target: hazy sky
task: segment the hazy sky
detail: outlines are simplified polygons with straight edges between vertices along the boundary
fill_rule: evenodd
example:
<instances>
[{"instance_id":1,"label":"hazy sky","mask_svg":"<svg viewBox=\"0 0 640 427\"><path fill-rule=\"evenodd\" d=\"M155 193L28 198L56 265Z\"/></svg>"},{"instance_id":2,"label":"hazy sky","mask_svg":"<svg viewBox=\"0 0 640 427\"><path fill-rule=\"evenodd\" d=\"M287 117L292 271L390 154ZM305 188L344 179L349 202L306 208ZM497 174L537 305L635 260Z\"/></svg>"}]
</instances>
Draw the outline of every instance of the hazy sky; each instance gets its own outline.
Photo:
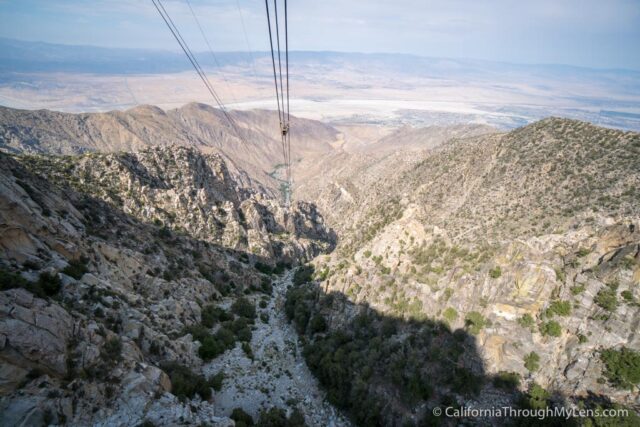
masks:
<instances>
[{"instance_id":1,"label":"hazy sky","mask_svg":"<svg viewBox=\"0 0 640 427\"><path fill-rule=\"evenodd\" d=\"M325 50L371 52L400 52L427 56L472 58L521 63L555 63L595 67L640 69L640 0L326 0L289 0L291 50ZM177 46L149 0L0 0L0 36L25 40L118 47L155 48L176 50ZM215 50L248 50L241 24L241 9L252 50L267 50L268 42L264 2L260 0L190 0ZM187 6L186 0L164 0L164 4L194 50L205 50L205 45Z\"/></svg>"}]
</instances>

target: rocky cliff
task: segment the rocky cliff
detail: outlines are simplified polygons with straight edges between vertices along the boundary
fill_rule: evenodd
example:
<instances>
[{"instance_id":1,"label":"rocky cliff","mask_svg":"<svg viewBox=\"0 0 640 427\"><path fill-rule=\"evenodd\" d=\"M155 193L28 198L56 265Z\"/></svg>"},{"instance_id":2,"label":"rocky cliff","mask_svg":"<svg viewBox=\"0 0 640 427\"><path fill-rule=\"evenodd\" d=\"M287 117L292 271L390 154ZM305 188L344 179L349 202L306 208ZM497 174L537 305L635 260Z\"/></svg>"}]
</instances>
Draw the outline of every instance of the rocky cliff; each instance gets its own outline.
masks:
<instances>
[{"instance_id":1,"label":"rocky cliff","mask_svg":"<svg viewBox=\"0 0 640 427\"><path fill-rule=\"evenodd\" d=\"M218 154L205 155L195 149L178 146L152 148L133 153L95 154L74 157L36 156L23 156L18 159L31 169L62 185L69 185L77 190L103 200L126 213L142 221L170 228L209 242L262 257L269 263L284 262L290 264L310 259L320 253L331 249L335 238L327 229L314 206L304 202L297 202L287 211L279 202L269 196L269 191L256 183L244 172L231 173L224 159Z\"/></svg>"}]
</instances>

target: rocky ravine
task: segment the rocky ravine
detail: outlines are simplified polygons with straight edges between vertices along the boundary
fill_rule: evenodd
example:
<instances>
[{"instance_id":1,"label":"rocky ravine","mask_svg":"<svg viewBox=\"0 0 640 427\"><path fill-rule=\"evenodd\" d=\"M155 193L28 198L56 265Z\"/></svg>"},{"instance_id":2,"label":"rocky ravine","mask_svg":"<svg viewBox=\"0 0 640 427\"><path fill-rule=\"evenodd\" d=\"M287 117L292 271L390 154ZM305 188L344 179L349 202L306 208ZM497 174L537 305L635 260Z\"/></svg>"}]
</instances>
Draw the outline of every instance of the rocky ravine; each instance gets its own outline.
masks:
<instances>
[{"instance_id":1,"label":"rocky ravine","mask_svg":"<svg viewBox=\"0 0 640 427\"><path fill-rule=\"evenodd\" d=\"M218 413L228 414L237 406L237 402L247 402L243 409L256 418L261 409L276 405L284 407L300 405L304 407L309 424L315 426L346 426L351 424L326 401L325 393L319 387L317 381L307 367L301 353L302 349L297 333L284 314L285 294L292 285L293 272L288 272L274 283L274 292L262 311L268 317L268 321L259 323L254 330L251 342L253 357L249 357L239 348L230 351L203 367L203 372L212 374L223 370L229 377L222 391L215 396L214 405Z\"/></svg>"},{"instance_id":2,"label":"rocky ravine","mask_svg":"<svg viewBox=\"0 0 640 427\"><path fill-rule=\"evenodd\" d=\"M106 201L124 212L142 221L186 232L193 237L228 248L253 254L271 262L293 263L304 259L308 260L332 248L336 237L324 226L323 219L312 204L297 201L287 213L278 201L270 196L268 191L257 184L245 173L231 173L224 158L216 154L202 154L196 149L179 146L148 148L136 153L93 154L73 157L41 156L21 156L17 158L29 168L59 184Z\"/></svg>"},{"instance_id":3,"label":"rocky ravine","mask_svg":"<svg viewBox=\"0 0 640 427\"><path fill-rule=\"evenodd\" d=\"M298 204L286 218L274 201L241 185L226 172L224 161L182 148L162 148L135 154L103 155L72 158L15 158L0 153L0 424L5 425L162 425L233 425L228 408L215 405L217 390L225 390L225 382L235 383L234 372L213 372L207 362L242 347L259 345L263 329L255 307L272 293L272 273L282 271L287 264L300 262L333 245L333 237L311 204ZM301 400L297 406L309 423L332 411L319 403L308 411ZM252 401L237 400L234 406L257 413ZM258 370L269 367L255 362ZM289 400L288 413L296 405ZM301 396L299 388L292 397Z\"/></svg>"}]
</instances>

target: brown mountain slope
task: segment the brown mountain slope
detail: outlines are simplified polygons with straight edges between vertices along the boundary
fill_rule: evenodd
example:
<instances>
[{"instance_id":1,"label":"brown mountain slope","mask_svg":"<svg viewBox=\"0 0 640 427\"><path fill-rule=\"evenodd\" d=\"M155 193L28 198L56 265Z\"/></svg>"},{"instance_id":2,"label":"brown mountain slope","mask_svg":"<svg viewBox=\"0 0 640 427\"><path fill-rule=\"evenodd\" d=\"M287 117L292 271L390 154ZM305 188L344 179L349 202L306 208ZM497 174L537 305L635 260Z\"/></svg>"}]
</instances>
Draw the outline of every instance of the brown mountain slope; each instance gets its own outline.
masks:
<instances>
[{"instance_id":1,"label":"brown mountain slope","mask_svg":"<svg viewBox=\"0 0 640 427\"><path fill-rule=\"evenodd\" d=\"M343 242L373 236L381 223L390 221L389 213L410 209L416 218L449 231L451 238L459 234L467 240L472 237L493 238L505 235L534 235L555 230L562 231L576 221L597 213L619 217L638 214L638 159L640 155L637 133L600 128L583 122L550 118L505 134L495 134L452 140L432 150L408 154L396 153L397 160L388 168L367 168L366 174L355 168L344 172L352 177L347 183L367 179L357 203L349 203L327 185L309 193L320 206L330 211L332 202L345 207L340 214L344 221L333 226L352 230L343 234ZM381 161L370 161L371 165L379 165ZM363 221L353 221L354 215Z\"/></svg>"},{"instance_id":2,"label":"brown mountain slope","mask_svg":"<svg viewBox=\"0 0 640 427\"><path fill-rule=\"evenodd\" d=\"M99 152L136 151L151 146L182 145L195 147L206 153L217 152L262 183L274 189L278 188L278 183L270 175L282 161L283 156L279 133L277 113L270 111L230 112L237 123L244 142L238 138L220 111L204 104L191 103L176 109L165 111L153 106L141 106L125 111L113 111L105 113L71 114L45 110L29 111L0 107L0 148L12 152L33 152L59 154L74 154L86 152ZM329 151L337 133L333 128L320 122L292 117L293 134L292 156L295 160Z\"/></svg>"},{"instance_id":3,"label":"brown mountain slope","mask_svg":"<svg viewBox=\"0 0 640 427\"><path fill-rule=\"evenodd\" d=\"M472 125L444 126L430 126L418 128L404 127L398 129L389 135L383 137L371 144L368 144L360 148L365 152L388 152L402 150L410 150L415 151L435 148L447 140L454 138L460 139L479 135L495 133L498 131L494 128L486 125Z\"/></svg>"},{"instance_id":4,"label":"brown mountain slope","mask_svg":"<svg viewBox=\"0 0 640 427\"><path fill-rule=\"evenodd\" d=\"M414 167L438 146L447 144L454 139L462 139L497 132L488 126L459 125L447 127L402 128L386 136L364 133L366 142L356 139L356 143L351 143L355 138L347 133L346 142L341 146L317 159L312 157L303 159L294 170L295 186L295 194L298 198L316 201L330 223L339 231L360 219L370 205L384 199L393 189L402 187L401 179L404 173Z\"/></svg>"}]
</instances>

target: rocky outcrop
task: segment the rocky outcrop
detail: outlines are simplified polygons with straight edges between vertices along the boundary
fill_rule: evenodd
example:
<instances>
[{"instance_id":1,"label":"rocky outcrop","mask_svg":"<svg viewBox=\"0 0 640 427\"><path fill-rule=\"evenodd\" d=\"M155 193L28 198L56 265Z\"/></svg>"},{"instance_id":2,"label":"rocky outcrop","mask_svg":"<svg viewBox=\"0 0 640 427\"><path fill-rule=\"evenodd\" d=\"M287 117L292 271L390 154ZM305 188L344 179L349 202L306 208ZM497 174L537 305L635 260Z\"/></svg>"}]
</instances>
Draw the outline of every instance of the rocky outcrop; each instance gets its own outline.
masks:
<instances>
[{"instance_id":1,"label":"rocky outcrop","mask_svg":"<svg viewBox=\"0 0 640 427\"><path fill-rule=\"evenodd\" d=\"M236 250L259 254L269 263L283 262L290 263L307 260L334 247L335 237L313 205L297 201L288 210L264 192L256 191L250 180L243 185L248 178L230 172L224 159L218 154L204 155L194 149L174 146L149 149L134 153L55 158L45 157L23 157L21 161L62 185L70 184L78 190L99 197L138 219L187 232L191 236Z\"/></svg>"},{"instance_id":2,"label":"rocky outcrop","mask_svg":"<svg viewBox=\"0 0 640 427\"><path fill-rule=\"evenodd\" d=\"M0 357L3 361L3 373L7 375L0 378L0 390L6 392L14 390L32 370L48 372L53 375L64 376L67 370L66 361L67 346L71 338L75 334L76 322L66 311L56 304L51 304L23 289L12 289L0 294Z\"/></svg>"}]
</instances>

